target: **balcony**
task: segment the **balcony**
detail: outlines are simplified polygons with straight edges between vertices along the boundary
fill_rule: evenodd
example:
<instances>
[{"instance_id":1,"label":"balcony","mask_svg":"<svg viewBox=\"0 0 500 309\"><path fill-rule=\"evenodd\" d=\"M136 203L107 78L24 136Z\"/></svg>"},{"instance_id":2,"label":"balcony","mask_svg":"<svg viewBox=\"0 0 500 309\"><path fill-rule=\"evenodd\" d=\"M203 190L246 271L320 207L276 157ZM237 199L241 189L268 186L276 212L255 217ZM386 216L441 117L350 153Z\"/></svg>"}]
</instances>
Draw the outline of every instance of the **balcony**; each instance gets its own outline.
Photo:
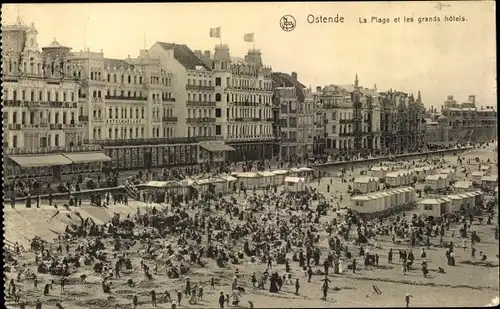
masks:
<instances>
[{"instance_id":1,"label":"balcony","mask_svg":"<svg viewBox=\"0 0 500 309\"><path fill-rule=\"evenodd\" d=\"M175 98L165 98L164 97L163 102L175 102Z\"/></svg>"},{"instance_id":2,"label":"balcony","mask_svg":"<svg viewBox=\"0 0 500 309\"><path fill-rule=\"evenodd\" d=\"M271 141L275 140L275 137L274 136L268 137L264 136L254 137L241 137L227 136L225 140L227 141L225 142L244 142L253 141L258 142Z\"/></svg>"},{"instance_id":3,"label":"balcony","mask_svg":"<svg viewBox=\"0 0 500 309\"><path fill-rule=\"evenodd\" d=\"M72 123L74 124L63 124L62 127L64 129L82 129L83 127L83 125L81 124L76 124Z\"/></svg>"},{"instance_id":4,"label":"balcony","mask_svg":"<svg viewBox=\"0 0 500 309\"><path fill-rule=\"evenodd\" d=\"M116 96L105 96L105 99L108 100L117 100L134 101L146 101L149 99L146 97L134 97Z\"/></svg>"},{"instance_id":5,"label":"balcony","mask_svg":"<svg viewBox=\"0 0 500 309\"><path fill-rule=\"evenodd\" d=\"M96 140L84 139L83 142L85 144L108 146L141 145L157 145L180 144L193 144L204 141L211 141L222 140L222 137L210 136L207 137L203 136L197 137L185 137L163 138L135 139L110 139Z\"/></svg>"},{"instance_id":6,"label":"balcony","mask_svg":"<svg viewBox=\"0 0 500 309\"><path fill-rule=\"evenodd\" d=\"M297 138L283 138L282 141L284 143L295 143L297 142Z\"/></svg>"},{"instance_id":7,"label":"balcony","mask_svg":"<svg viewBox=\"0 0 500 309\"><path fill-rule=\"evenodd\" d=\"M215 87L214 86L210 86L194 85L186 85L186 90L190 90L205 91L214 91L215 89Z\"/></svg>"},{"instance_id":8,"label":"balcony","mask_svg":"<svg viewBox=\"0 0 500 309\"><path fill-rule=\"evenodd\" d=\"M5 107L26 107L30 109L47 108L59 108L63 107L68 108L77 108L77 102L65 102L43 101L30 101L22 100L24 101L18 100L5 100L3 103Z\"/></svg>"},{"instance_id":9,"label":"balcony","mask_svg":"<svg viewBox=\"0 0 500 309\"><path fill-rule=\"evenodd\" d=\"M78 97L79 98L87 98L87 95L82 93L83 94L79 94Z\"/></svg>"},{"instance_id":10,"label":"balcony","mask_svg":"<svg viewBox=\"0 0 500 309\"><path fill-rule=\"evenodd\" d=\"M353 135L354 134L349 132L345 133L341 133L343 132L339 133L339 136L344 136L344 137Z\"/></svg>"},{"instance_id":11,"label":"balcony","mask_svg":"<svg viewBox=\"0 0 500 309\"><path fill-rule=\"evenodd\" d=\"M85 116L82 115L78 116L78 121L81 122L88 122L89 120L89 116Z\"/></svg>"},{"instance_id":12,"label":"balcony","mask_svg":"<svg viewBox=\"0 0 500 309\"><path fill-rule=\"evenodd\" d=\"M178 118L176 117L162 117L162 122L177 122L178 120Z\"/></svg>"},{"instance_id":13,"label":"balcony","mask_svg":"<svg viewBox=\"0 0 500 309\"><path fill-rule=\"evenodd\" d=\"M186 104L188 106L208 107L214 107L216 106L216 102L210 102L192 101L187 101Z\"/></svg>"},{"instance_id":14,"label":"balcony","mask_svg":"<svg viewBox=\"0 0 500 309\"><path fill-rule=\"evenodd\" d=\"M41 123L37 124L23 124L21 125L22 129L47 129L49 128L49 124L47 123Z\"/></svg>"},{"instance_id":15,"label":"balcony","mask_svg":"<svg viewBox=\"0 0 500 309\"><path fill-rule=\"evenodd\" d=\"M50 126L49 126L51 130L62 130L63 126L62 124L50 124Z\"/></svg>"},{"instance_id":16,"label":"balcony","mask_svg":"<svg viewBox=\"0 0 500 309\"><path fill-rule=\"evenodd\" d=\"M216 122L216 118L212 118L204 117L202 118L186 118L186 123L214 123Z\"/></svg>"},{"instance_id":17,"label":"balcony","mask_svg":"<svg viewBox=\"0 0 500 309\"><path fill-rule=\"evenodd\" d=\"M274 118L266 118L265 121L268 122L274 122Z\"/></svg>"},{"instance_id":18,"label":"balcony","mask_svg":"<svg viewBox=\"0 0 500 309\"><path fill-rule=\"evenodd\" d=\"M34 154L56 153L60 153L62 152L66 153L73 152L83 152L100 151L102 150L101 146L97 145L78 145L80 146L57 147L43 147L35 149L26 149L8 148L4 150L6 155L13 155Z\"/></svg>"}]
</instances>

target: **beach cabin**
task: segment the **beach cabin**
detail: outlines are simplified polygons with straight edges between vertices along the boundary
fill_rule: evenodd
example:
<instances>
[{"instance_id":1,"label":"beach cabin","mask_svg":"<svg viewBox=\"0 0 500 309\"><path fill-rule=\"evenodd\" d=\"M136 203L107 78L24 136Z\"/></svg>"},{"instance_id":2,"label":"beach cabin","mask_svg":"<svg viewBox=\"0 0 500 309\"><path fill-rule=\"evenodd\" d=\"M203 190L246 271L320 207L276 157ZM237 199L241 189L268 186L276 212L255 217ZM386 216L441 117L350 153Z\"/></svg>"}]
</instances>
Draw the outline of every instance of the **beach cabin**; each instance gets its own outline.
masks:
<instances>
[{"instance_id":1,"label":"beach cabin","mask_svg":"<svg viewBox=\"0 0 500 309\"><path fill-rule=\"evenodd\" d=\"M301 172L300 168L292 168L288 170L288 176L295 177L300 177Z\"/></svg>"},{"instance_id":2,"label":"beach cabin","mask_svg":"<svg viewBox=\"0 0 500 309\"><path fill-rule=\"evenodd\" d=\"M284 182L285 186L285 190L289 192L294 192L296 193L305 191L305 185L306 183L305 178L289 176L285 178Z\"/></svg>"},{"instance_id":3,"label":"beach cabin","mask_svg":"<svg viewBox=\"0 0 500 309\"><path fill-rule=\"evenodd\" d=\"M200 194L201 193L207 193L211 184L214 185L214 192L216 193L220 192L224 192L227 186L227 181L221 178L207 178L203 179L199 179L195 180L195 184Z\"/></svg>"},{"instance_id":4,"label":"beach cabin","mask_svg":"<svg viewBox=\"0 0 500 309\"><path fill-rule=\"evenodd\" d=\"M487 176L491 175L491 166L487 165L483 165L479 167L479 171L485 173L483 174Z\"/></svg>"},{"instance_id":5,"label":"beach cabin","mask_svg":"<svg viewBox=\"0 0 500 309\"><path fill-rule=\"evenodd\" d=\"M450 211L452 207L452 200L446 196L442 196L441 198L440 196L440 199L445 201L446 202L445 205L444 213L450 213Z\"/></svg>"},{"instance_id":6,"label":"beach cabin","mask_svg":"<svg viewBox=\"0 0 500 309\"><path fill-rule=\"evenodd\" d=\"M301 167L299 168L300 172L299 173L299 177L305 178L307 183L311 178L312 180L313 172L314 174L314 169L307 167Z\"/></svg>"},{"instance_id":7,"label":"beach cabin","mask_svg":"<svg viewBox=\"0 0 500 309\"><path fill-rule=\"evenodd\" d=\"M375 177L367 176L361 176L356 178L355 179L353 185L353 190L357 189L363 193L373 192L378 191L379 179Z\"/></svg>"},{"instance_id":8,"label":"beach cabin","mask_svg":"<svg viewBox=\"0 0 500 309\"><path fill-rule=\"evenodd\" d=\"M426 172L423 167L413 168L414 177L415 175L419 181L421 181L425 180L426 174L427 176Z\"/></svg>"},{"instance_id":9,"label":"beach cabin","mask_svg":"<svg viewBox=\"0 0 500 309\"><path fill-rule=\"evenodd\" d=\"M453 186L454 192L457 193L464 193L473 190L473 186L472 181L457 181Z\"/></svg>"},{"instance_id":10,"label":"beach cabin","mask_svg":"<svg viewBox=\"0 0 500 309\"><path fill-rule=\"evenodd\" d=\"M178 181L174 181L170 180L172 181L150 181L145 184L144 187L149 188L162 189L166 192L173 194L179 194L183 195L188 194L189 190L190 187L194 185L194 181L188 184L184 185L180 182Z\"/></svg>"},{"instance_id":11,"label":"beach cabin","mask_svg":"<svg viewBox=\"0 0 500 309\"><path fill-rule=\"evenodd\" d=\"M448 195L447 198L451 200L451 204L449 209L448 212L451 213L457 212L461 209L466 207L465 206L464 198L459 196L460 195L453 194L455 195Z\"/></svg>"},{"instance_id":12,"label":"beach cabin","mask_svg":"<svg viewBox=\"0 0 500 309\"><path fill-rule=\"evenodd\" d=\"M481 179L484 175L485 177L485 173L480 171L476 171L471 173L471 180L474 186L475 185L479 185L479 187L482 183Z\"/></svg>"},{"instance_id":13,"label":"beach cabin","mask_svg":"<svg viewBox=\"0 0 500 309\"><path fill-rule=\"evenodd\" d=\"M439 174L443 174L448 176L448 181L454 181L456 177L456 173L455 169L449 168L445 168L447 169L441 169L439 172Z\"/></svg>"},{"instance_id":14,"label":"beach cabin","mask_svg":"<svg viewBox=\"0 0 500 309\"><path fill-rule=\"evenodd\" d=\"M260 182L261 187L265 187L269 185L272 186L276 184L276 176L273 172L269 171L264 171L256 173L261 177L261 184Z\"/></svg>"},{"instance_id":15,"label":"beach cabin","mask_svg":"<svg viewBox=\"0 0 500 309\"><path fill-rule=\"evenodd\" d=\"M425 180L425 184L426 186L430 186L433 190L437 190L442 189L446 187L446 182L440 174L435 174L437 175L430 175L426 176Z\"/></svg>"},{"instance_id":16,"label":"beach cabin","mask_svg":"<svg viewBox=\"0 0 500 309\"><path fill-rule=\"evenodd\" d=\"M470 193L474 195L474 201L475 199L474 205L482 205L484 202L484 193L481 191L474 191Z\"/></svg>"},{"instance_id":17,"label":"beach cabin","mask_svg":"<svg viewBox=\"0 0 500 309\"><path fill-rule=\"evenodd\" d=\"M352 203L350 208L355 211L362 213L372 213L377 211L377 201L376 199L372 199L370 196L366 195L359 195L351 198Z\"/></svg>"},{"instance_id":18,"label":"beach cabin","mask_svg":"<svg viewBox=\"0 0 500 309\"><path fill-rule=\"evenodd\" d=\"M410 203L415 201L416 199L416 190L412 187L406 187L401 189L404 193L404 197L405 203Z\"/></svg>"},{"instance_id":19,"label":"beach cabin","mask_svg":"<svg viewBox=\"0 0 500 309\"><path fill-rule=\"evenodd\" d=\"M220 175L222 176L218 176L225 181L225 185L223 189L223 192L226 193L232 193L233 191L233 185L236 184L237 180L239 180L235 177L230 175Z\"/></svg>"},{"instance_id":20,"label":"beach cabin","mask_svg":"<svg viewBox=\"0 0 500 309\"><path fill-rule=\"evenodd\" d=\"M420 213L428 216L439 217L443 214L444 214L446 210L446 206L447 202L445 200L439 199L425 199L417 203L418 204Z\"/></svg>"},{"instance_id":21,"label":"beach cabin","mask_svg":"<svg viewBox=\"0 0 500 309\"><path fill-rule=\"evenodd\" d=\"M284 180L289 171L286 170L276 170L271 172L275 175L275 181L276 185L280 185L284 184Z\"/></svg>"},{"instance_id":22,"label":"beach cabin","mask_svg":"<svg viewBox=\"0 0 500 309\"><path fill-rule=\"evenodd\" d=\"M388 184L392 187L396 187L401 186L401 185L404 180L403 181L404 175L397 171L396 172L392 172L386 173L385 178L385 182Z\"/></svg>"},{"instance_id":23,"label":"beach cabin","mask_svg":"<svg viewBox=\"0 0 500 309\"><path fill-rule=\"evenodd\" d=\"M498 185L498 175L492 175L488 176L482 176L481 179L481 188L484 190L490 191L494 191L495 189Z\"/></svg>"},{"instance_id":24,"label":"beach cabin","mask_svg":"<svg viewBox=\"0 0 500 309\"><path fill-rule=\"evenodd\" d=\"M395 206L391 204L392 202L392 197L391 199L392 194L386 191L383 191L379 193L383 202L384 210L392 207Z\"/></svg>"},{"instance_id":25,"label":"beach cabin","mask_svg":"<svg viewBox=\"0 0 500 309\"><path fill-rule=\"evenodd\" d=\"M379 193L372 193L367 195L373 200L373 207L374 207L376 212L379 212L385 210L385 196Z\"/></svg>"},{"instance_id":26,"label":"beach cabin","mask_svg":"<svg viewBox=\"0 0 500 309\"><path fill-rule=\"evenodd\" d=\"M385 179L385 176L388 171L389 171L389 167L385 166L375 166L370 169L370 173L372 177L376 177L380 179Z\"/></svg>"},{"instance_id":27,"label":"beach cabin","mask_svg":"<svg viewBox=\"0 0 500 309\"><path fill-rule=\"evenodd\" d=\"M463 199L462 205L463 204L464 209L471 209L474 205L474 198L470 196L466 195L466 193L462 193L464 194L459 194L457 195Z\"/></svg>"},{"instance_id":28,"label":"beach cabin","mask_svg":"<svg viewBox=\"0 0 500 309\"><path fill-rule=\"evenodd\" d=\"M259 188L261 185L261 176L254 172L241 172L243 173L238 173L235 175L238 180L237 185L238 190L242 184L245 188L250 190L254 188L254 187Z\"/></svg>"}]
</instances>

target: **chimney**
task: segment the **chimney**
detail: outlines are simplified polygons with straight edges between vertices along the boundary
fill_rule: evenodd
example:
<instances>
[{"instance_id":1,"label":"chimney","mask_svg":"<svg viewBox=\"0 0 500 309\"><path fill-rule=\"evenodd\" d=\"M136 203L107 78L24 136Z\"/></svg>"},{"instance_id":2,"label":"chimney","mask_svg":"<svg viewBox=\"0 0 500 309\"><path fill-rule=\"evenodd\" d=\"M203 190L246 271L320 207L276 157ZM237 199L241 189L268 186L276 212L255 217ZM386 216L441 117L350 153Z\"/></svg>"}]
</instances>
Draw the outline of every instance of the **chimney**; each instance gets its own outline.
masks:
<instances>
[{"instance_id":1,"label":"chimney","mask_svg":"<svg viewBox=\"0 0 500 309\"><path fill-rule=\"evenodd\" d=\"M209 50L205 50L204 52L204 56L210 59L211 57L211 52Z\"/></svg>"},{"instance_id":2,"label":"chimney","mask_svg":"<svg viewBox=\"0 0 500 309\"><path fill-rule=\"evenodd\" d=\"M298 79L297 73L296 72L292 72L291 75L293 79L297 81Z\"/></svg>"},{"instance_id":3,"label":"chimney","mask_svg":"<svg viewBox=\"0 0 500 309\"><path fill-rule=\"evenodd\" d=\"M319 92L317 93L321 92L321 86L317 86L316 88L316 92Z\"/></svg>"}]
</instances>

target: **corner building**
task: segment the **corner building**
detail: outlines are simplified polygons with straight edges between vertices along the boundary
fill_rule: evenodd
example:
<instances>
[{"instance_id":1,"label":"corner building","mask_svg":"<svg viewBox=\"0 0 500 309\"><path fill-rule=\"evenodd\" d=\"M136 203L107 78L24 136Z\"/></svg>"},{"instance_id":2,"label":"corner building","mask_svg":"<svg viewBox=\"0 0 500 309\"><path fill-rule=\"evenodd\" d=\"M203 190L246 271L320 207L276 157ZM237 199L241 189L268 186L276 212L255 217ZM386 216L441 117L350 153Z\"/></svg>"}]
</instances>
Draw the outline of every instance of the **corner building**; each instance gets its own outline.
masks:
<instances>
[{"instance_id":1,"label":"corner building","mask_svg":"<svg viewBox=\"0 0 500 309\"><path fill-rule=\"evenodd\" d=\"M7 183L15 178L31 177L51 181L58 181L67 179L81 172L91 172L100 169L103 162L110 159L96 151L100 148L83 146L84 127L80 120L80 110L78 106L78 90L80 86L79 77L83 70L82 66L69 61L71 48L63 46L55 40L40 51L37 40L37 31L33 23L28 27L19 17L15 24L2 26L3 45L2 54L3 120L4 136L4 179ZM75 153L79 155L83 154L90 159L84 160L75 159Z\"/></svg>"}]
</instances>

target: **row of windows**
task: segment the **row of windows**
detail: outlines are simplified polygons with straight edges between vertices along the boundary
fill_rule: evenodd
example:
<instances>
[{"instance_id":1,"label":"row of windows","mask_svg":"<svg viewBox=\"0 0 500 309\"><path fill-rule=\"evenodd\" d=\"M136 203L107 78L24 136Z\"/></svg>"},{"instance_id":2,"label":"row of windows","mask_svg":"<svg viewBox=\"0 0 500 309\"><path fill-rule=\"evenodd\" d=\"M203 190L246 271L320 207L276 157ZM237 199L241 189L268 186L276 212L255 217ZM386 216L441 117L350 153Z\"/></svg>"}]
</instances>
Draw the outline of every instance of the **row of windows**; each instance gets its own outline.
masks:
<instances>
[{"instance_id":1,"label":"row of windows","mask_svg":"<svg viewBox=\"0 0 500 309\"><path fill-rule=\"evenodd\" d=\"M187 118L212 118L213 116L212 109L188 109L187 112Z\"/></svg>"},{"instance_id":2,"label":"row of windows","mask_svg":"<svg viewBox=\"0 0 500 309\"><path fill-rule=\"evenodd\" d=\"M140 115L139 113L139 109L137 106L135 109L135 114L133 113L134 109L131 107L129 110L129 114L127 108L123 108L115 107L114 110L114 114L113 112L113 108L110 107L108 110L108 118L113 118L117 119L119 118L123 119L128 118L144 119L145 117L145 108L143 107L140 108ZM94 109L94 117L96 117L96 109L95 111ZM98 110L98 115L99 113L100 115L100 110ZM97 117L101 117L99 115Z\"/></svg>"},{"instance_id":3,"label":"row of windows","mask_svg":"<svg viewBox=\"0 0 500 309\"><path fill-rule=\"evenodd\" d=\"M33 90L21 90L19 94L17 90L15 90L4 89L3 96L4 94L4 100L11 100L15 101L22 100L20 101L39 102L77 102L76 99L75 93L70 91L64 92L52 91L42 90L37 92Z\"/></svg>"},{"instance_id":4,"label":"row of windows","mask_svg":"<svg viewBox=\"0 0 500 309\"><path fill-rule=\"evenodd\" d=\"M12 112L12 116L10 119L9 116L10 115L6 110L3 114L3 119L5 119L7 124L20 124L25 125L32 124L30 125L43 124L76 124L76 113L72 112L68 113L64 112L63 111L61 119L59 112L55 112L53 115L50 111L46 112L38 112L40 113L31 112L28 114L25 112L21 112L20 117L18 112Z\"/></svg>"},{"instance_id":5,"label":"row of windows","mask_svg":"<svg viewBox=\"0 0 500 309\"><path fill-rule=\"evenodd\" d=\"M268 126L258 125L228 125L226 126L228 137L249 137L268 136L272 136L272 127Z\"/></svg>"},{"instance_id":6,"label":"row of windows","mask_svg":"<svg viewBox=\"0 0 500 309\"><path fill-rule=\"evenodd\" d=\"M71 65L64 66L60 66L55 62L47 63L44 68L43 63L27 62L23 61L21 69L20 67L21 72L32 74L36 74L40 75L42 74L56 76L66 75L67 76L81 77L81 71L77 68ZM3 68L7 69L7 73L19 73L18 62L9 58L8 61L4 61Z\"/></svg>"},{"instance_id":7,"label":"row of windows","mask_svg":"<svg viewBox=\"0 0 500 309\"><path fill-rule=\"evenodd\" d=\"M189 79L188 77L187 84L187 85L191 85L196 86L196 85L201 86L212 86L212 81L210 80L202 79L204 80L198 79L200 80L194 79Z\"/></svg>"},{"instance_id":8,"label":"row of windows","mask_svg":"<svg viewBox=\"0 0 500 309\"><path fill-rule=\"evenodd\" d=\"M205 126L200 126L196 127L192 126L189 126L188 129L188 137L205 136L213 136L213 129L210 125L209 127Z\"/></svg>"},{"instance_id":9,"label":"row of windows","mask_svg":"<svg viewBox=\"0 0 500 309\"><path fill-rule=\"evenodd\" d=\"M242 108L227 108L227 117L230 118L260 118L264 120L272 117L272 115L271 110L267 109Z\"/></svg>"}]
</instances>

